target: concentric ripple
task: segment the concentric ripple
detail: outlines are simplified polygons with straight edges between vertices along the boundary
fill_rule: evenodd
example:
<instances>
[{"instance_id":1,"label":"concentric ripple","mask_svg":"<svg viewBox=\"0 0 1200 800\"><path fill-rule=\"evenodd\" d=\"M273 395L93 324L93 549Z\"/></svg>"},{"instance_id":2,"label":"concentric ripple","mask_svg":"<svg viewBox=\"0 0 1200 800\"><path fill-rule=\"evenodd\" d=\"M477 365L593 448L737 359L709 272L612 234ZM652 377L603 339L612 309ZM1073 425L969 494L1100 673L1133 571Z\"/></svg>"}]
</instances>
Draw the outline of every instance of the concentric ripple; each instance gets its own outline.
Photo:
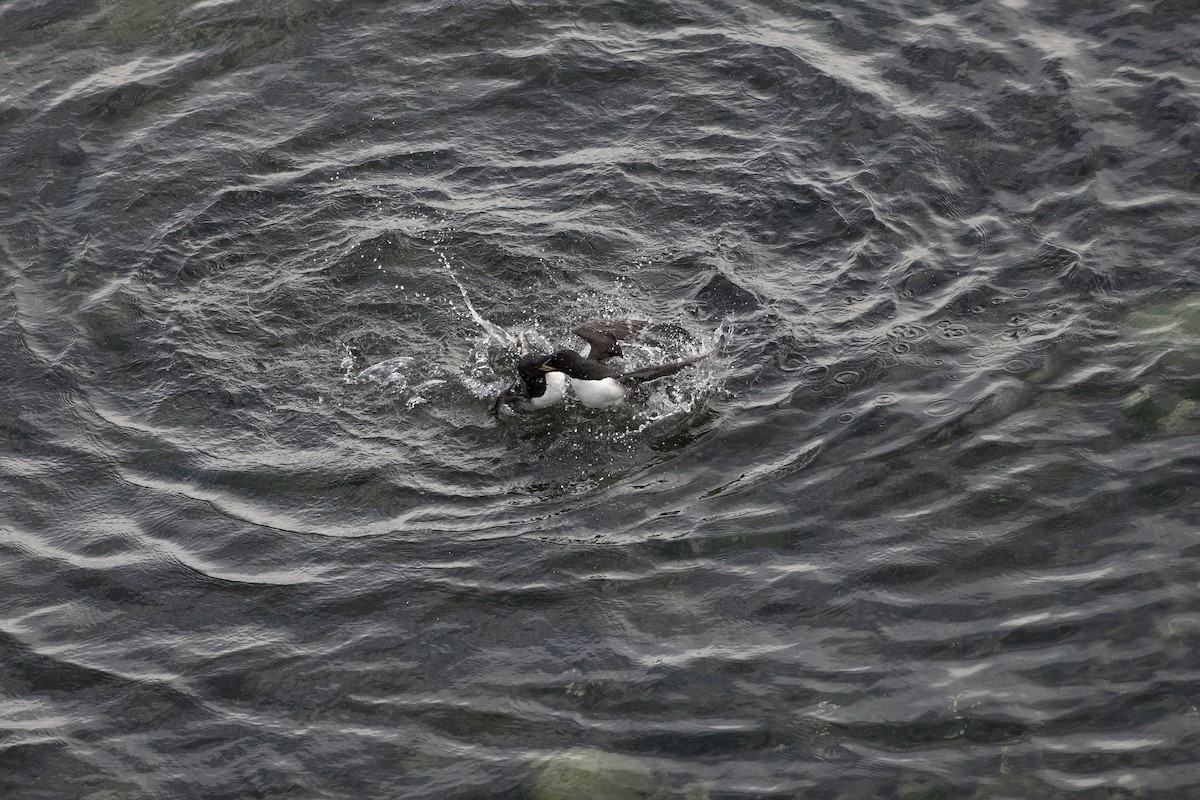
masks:
<instances>
[{"instance_id":1,"label":"concentric ripple","mask_svg":"<svg viewBox=\"0 0 1200 800\"><path fill-rule=\"evenodd\" d=\"M1185 798L1196 796L1197 462L1200 404L1194 123L1200 112L1193 57L1200 26L1186 4L977 3L841 4L583 3L67 2L0 3L0 290L2 294L0 440L0 785L5 799L578 797ZM605 412L571 402L540 414L492 416L492 398L514 378L520 333L540 349L582 345L570 328L594 316L649 321L618 363L626 370L713 353Z\"/></svg>"}]
</instances>

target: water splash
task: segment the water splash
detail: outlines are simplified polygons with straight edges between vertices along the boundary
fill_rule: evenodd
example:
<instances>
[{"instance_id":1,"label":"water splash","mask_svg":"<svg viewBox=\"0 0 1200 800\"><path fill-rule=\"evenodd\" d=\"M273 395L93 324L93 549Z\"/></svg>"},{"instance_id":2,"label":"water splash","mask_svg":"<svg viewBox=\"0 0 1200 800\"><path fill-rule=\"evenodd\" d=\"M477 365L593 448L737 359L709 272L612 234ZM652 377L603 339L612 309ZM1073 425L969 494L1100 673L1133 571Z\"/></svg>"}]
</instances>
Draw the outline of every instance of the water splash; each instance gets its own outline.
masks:
<instances>
[{"instance_id":1,"label":"water splash","mask_svg":"<svg viewBox=\"0 0 1200 800\"><path fill-rule=\"evenodd\" d=\"M387 359L361 370L352 378L347 378L347 383L363 384L368 383L374 383L384 386L393 386L401 390L408 388L407 368L415 361L415 357L401 356Z\"/></svg>"},{"instance_id":2,"label":"water splash","mask_svg":"<svg viewBox=\"0 0 1200 800\"><path fill-rule=\"evenodd\" d=\"M473 319L490 339L492 344L507 347L515 345L515 339L508 331L483 317L475 307L465 287L456 275L447 256L435 246L429 250L436 254L442 263L447 273L459 290L468 312Z\"/></svg>"}]
</instances>

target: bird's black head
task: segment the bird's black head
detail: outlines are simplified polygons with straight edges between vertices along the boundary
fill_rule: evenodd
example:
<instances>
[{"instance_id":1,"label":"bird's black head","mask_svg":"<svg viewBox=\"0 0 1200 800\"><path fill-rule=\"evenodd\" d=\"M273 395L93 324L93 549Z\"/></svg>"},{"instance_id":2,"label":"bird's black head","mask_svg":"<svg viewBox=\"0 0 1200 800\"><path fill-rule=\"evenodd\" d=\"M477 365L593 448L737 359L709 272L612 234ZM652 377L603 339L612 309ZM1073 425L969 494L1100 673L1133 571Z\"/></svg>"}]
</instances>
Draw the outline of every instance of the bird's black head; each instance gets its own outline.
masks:
<instances>
[{"instance_id":1,"label":"bird's black head","mask_svg":"<svg viewBox=\"0 0 1200 800\"><path fill-rule=\"evenodd\" d=\"M544 374L556 370L546 366L551 357L544 354L528 354L522 356L518 359L517 368L518 373L526 383L540 381L544 383Z\"/></svg>"}]
</instances>

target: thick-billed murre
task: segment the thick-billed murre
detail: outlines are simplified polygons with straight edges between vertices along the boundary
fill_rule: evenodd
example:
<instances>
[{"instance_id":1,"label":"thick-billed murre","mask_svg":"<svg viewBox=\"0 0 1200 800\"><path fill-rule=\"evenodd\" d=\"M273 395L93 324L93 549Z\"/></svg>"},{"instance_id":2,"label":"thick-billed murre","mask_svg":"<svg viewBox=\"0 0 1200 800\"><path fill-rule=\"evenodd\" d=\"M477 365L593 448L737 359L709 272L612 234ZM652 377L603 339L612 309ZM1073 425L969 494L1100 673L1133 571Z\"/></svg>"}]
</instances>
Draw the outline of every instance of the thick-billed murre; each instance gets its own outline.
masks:
<instances>
[{"instance_id":1,"label":"thick-billed murre","mask_svg":"<svg viewBox=\"0 0 1200 800\"><path fill-rule=\"evenodd\" d=\"M538 410L552 406L564 400L566 387L566 375L564 371L546 367L547 355L533 353L524 333L517 336L521 355L516 363L519 380L502 391L493 404L493 414L499 415L501 407L507 405L524 410ZM623 356L619 342L633 340L648 323L644 320L626 319L592 319L573 328L571 332L588 342L587 355L578 357L599 364L610 358Z\"/></svg>"},{"instance_id":2,"label":"thick-billed murre","mask_svg":"<svg viewBox=\"0 0 1200 800\"><path fill-rule=\"evenodd\" d=\"M587 353L583 354L571 349L560 349L548 355L532 353L523 335L519 337L522 353L517 365L520 380L502 392L493 405L493 413L498 415L501 407L506 404L529 410L545 408L562 401L565 395L564 377L569 378L572 390L584 405L591 408L606 408L623 403L632 390L643 383L671 375L708 357L713 351L678 361L627 371L618 370L606 363L607 359L623 355L619 342L632 340L647 325L647 321L620 319L615 320L595 319L575 327L571 330L590 344Z\"/></svg>"}]
</instances>

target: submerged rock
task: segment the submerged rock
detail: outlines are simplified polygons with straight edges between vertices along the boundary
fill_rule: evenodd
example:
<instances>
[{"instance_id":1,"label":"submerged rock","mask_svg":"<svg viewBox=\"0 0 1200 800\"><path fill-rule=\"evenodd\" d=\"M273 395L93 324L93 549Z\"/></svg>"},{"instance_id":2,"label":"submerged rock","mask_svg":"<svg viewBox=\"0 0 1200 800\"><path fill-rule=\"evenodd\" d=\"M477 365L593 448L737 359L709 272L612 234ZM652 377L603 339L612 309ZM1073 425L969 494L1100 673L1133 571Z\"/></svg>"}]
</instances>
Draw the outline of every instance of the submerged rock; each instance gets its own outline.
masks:
<instances>
[{"instance_id":1,"label":"submerged rock","mask_svg":"<svg viewBox=\"0 0 1200 800\"><path fill-rule=\"evenodd\" d=\"M1183 396L1172 390L1155 385L1147 384L1139 387L1124 398L1121 403L1122 412L1129 418L1140 423L1155 426L1164 433L1179 434L1200 432L1200 407L1196 401Z\"/></svg>"},{"instance_id":2,"label":"submerged rock","mask_svg":"<svg viewBox=\"0 0 1200 800\"><path fill-rule=\"evenodd\" d=\"M1193 294L1177 300L1148 306L1134 310L1126 316L1125 322L1130 328L1148 338L1155 349L1163 345L1169 350L1165 363L1188 363L1200 356L1200 294Z\"/></svg>"},{"instance_id":3,"label":"submerged rock","mask_svg":"<svg viewBox=\"0 0 1200 800\"><path fill-rule=\"evenodd\" d=\"M588 748L575 748L543 758L535 768L531 783L530 797L534 800L632 800L651 797L655 793L656 785L650 770L639 761L631 757Z\"/></svg>"},{"instance_id":4,"label":"submerged rock","mask_svg":"<svg viewBox=\"0 0 1200 800\"><path fill-rule=\"evenodd\" d=\"M1163 385L1162 381L1152 381L1140 386L1122 400L1122 409L1126 416L1139 422L1156 426L1161 432L1173 434L1190 434L1200 431L1200 405L1197 401L1200 385L1195 380L1197 361L1200 357L1200 294L1193 294L1176 300L1144 307L1130 312L1125 319L1126 324L1133 330L1148 338L1155 351L1166 350L1160 363L1174 378Z\"/></svg>"},{"instance_id":5,"label":"submerged rock","mask_svg":"<svg viewBox=\"0 0 1200 800\"><path fill-rule=\"evenodd\" d=\"M1177 300L1148 306L1134 310L1126 316L1126 324L1136 330L1168 334L1177 342L1180 336L1193 338L1193 341L1180 343L1190 345L1194 348L1200 346L1200 294L1193 294Z\"/></svg>"}]
</instances>

